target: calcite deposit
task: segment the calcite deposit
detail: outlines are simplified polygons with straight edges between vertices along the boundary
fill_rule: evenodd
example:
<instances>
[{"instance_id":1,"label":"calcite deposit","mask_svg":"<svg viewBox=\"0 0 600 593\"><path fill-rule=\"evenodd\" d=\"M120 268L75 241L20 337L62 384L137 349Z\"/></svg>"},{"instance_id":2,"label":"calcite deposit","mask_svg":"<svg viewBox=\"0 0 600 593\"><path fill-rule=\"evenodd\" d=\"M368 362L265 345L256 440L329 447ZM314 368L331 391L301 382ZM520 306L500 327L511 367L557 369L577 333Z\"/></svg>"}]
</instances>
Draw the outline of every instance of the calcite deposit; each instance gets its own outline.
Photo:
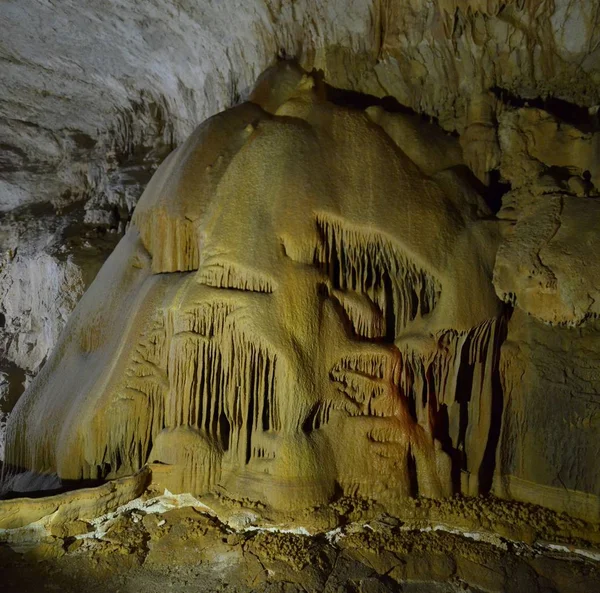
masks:
<instances>
[{"instance_id":1,"label":"calcite deposit","mask_svg":"<svg viewBox=\"0 0 600 593\"><path fill-rule=\"evenodd\" d=\"M0 5L0 24L3 31L0 81L0 372L9 374L12 393L0 406L2 414L9 413L15 400L46 359L75 304L116 241L98 239L98 229L121 236L143 187L165 155L189 136L200 121L247 98L256 77L277 57L293 57L304 67L337 88L370 95L370 113L394 140L417 133L421 141L403 143L403 151L429 176L428 161L440 168L463 164L495 194L494 211L500 206L498 193L510 183L520 196L556 191L583 198L597 195L597 139L600 69L598 38L600 15L595 1L545 0L433 1L311 0L286 3L258 0L247 2L177 2L169 0L47 3L40 0L9 1ZM527 265L519 260L520 272L514 268L524 227L520 225L514 239L501 252L495 281L499 297L549 322L576 325L589 317L593 287L547 297L553 282L535 260L536 245L525 246ZM378 98L405 118L382 114L372 100ZM542 294L543 312L529 296ZM340 93L330 99L343 103L353 99ZM426 119L434 120L421 134L417 129ZM71 239L74 233L87 239L73 246ZM541 199L531 212L547 210ZM431 137L423 160L417 154ZM506 211L502 218L516 221L515 213ZM570 274L569 260L559 266ZM454 134L449 140L439 128Z\"/></svg>"},{"instance_id":2,"label":"calcite deposit","mask_svg":"<svg viewBox=\"0 0 600 593\"><path fill-rule=\"evenodd\" d=\"M207 120L158 170L138 205L130 229L76 309L53 356L13 412L8 427L5 484L28 490L24 473L70 480L106 479L131 474L150 461L174 466L174 489L202 494L219 489L231 497L255 499L285 510L325 503L337 492L390 502L411 495L442 497L457 492L472 494L489 491L495 461L499 348L505 332L505 318L491 281L498 231L485 204L452 170L462 151L454 139L443 138L450 148L447 161L436 158L440 148L411 117L338 107L328 101L316 81L286 64L265 76L248 102Z\"/></svg>"},{"instance_id":3,"label":"calcite deposit","mask_svg":"<svg viewBox=\"0 0 600 593\"><path fill-rule=\"evenodd\" d=\"M171 491L221 495L263 503L288 512L326 503L341 495L371 499L392 509L395 501L410 496L443 497L494 492L513 498L543 502L556 509L597 517L596 474L582 466L571 488L557 489L542 469L536 454L510 432L516 418L531 430L543 432L530 409L514 399L512 383L524 374L504 347L508 315L491 282L495 264L496 286L502 278L496 254L503 226L461 174L461 144L412 116L369 106L366 111L337 106L329 101L327 87L286 62L263 75L249 101L207 120L163 163L143 194L128 231L76 309L55 352L13 412L8 427L4 488L24 491L73 481L118 478L138 471L149 462L170 467L165 482ZM519 235L518 225L500 249L507 253ZM525 470L512 466L514 455L525 455ZM579 446L598 447L582 436Z\"/></svg>"}]
</instances>

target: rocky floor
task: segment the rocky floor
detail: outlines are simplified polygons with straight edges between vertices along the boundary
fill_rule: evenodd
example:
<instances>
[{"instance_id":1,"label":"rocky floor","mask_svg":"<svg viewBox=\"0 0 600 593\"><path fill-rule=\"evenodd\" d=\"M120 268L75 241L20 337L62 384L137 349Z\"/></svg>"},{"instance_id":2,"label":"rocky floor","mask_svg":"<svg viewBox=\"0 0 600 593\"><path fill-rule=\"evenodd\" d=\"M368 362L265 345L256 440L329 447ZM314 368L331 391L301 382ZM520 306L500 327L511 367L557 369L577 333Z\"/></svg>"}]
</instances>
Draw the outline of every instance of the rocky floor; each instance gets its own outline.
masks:
<instances>
[{"instance_id":1,"label":"rocky floor","mask_svg":"<svg viewBox=\"0 0 600 593\"><path fill-rule=\"evenodd\" d=\"M128 508L100 524L77 521L54 529L54 535L25 546L0 545L0 590L4 593L23 593L44 591L121 593L138 592L154 593L198 591L267 592L349 592L374 593L392 591L428 592L481 591L528 593L594 593L600 590L600 565L597 554L568 545L546 545L518 543L497 537L493 542L479 541L481 534L447 530L413 529L400 520L385 516L363 523L353 522L343 528L315 535L306 535L301 528L288 532L251 527L235 530L201 508L190 506L154 513L151 508Z\"/></svg>"}]
</instances>

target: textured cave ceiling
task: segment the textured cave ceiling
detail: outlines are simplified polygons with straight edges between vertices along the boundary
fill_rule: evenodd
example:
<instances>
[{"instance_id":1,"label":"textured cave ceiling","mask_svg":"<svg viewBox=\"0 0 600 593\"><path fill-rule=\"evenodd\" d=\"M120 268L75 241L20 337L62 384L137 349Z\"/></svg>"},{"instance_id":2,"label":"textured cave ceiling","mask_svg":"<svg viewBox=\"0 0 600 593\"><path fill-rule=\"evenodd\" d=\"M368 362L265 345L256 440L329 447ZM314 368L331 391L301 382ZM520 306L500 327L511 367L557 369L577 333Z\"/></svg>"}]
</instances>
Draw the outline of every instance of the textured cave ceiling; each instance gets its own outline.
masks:
<instances>
[{"instance_id":1,"label":"textured cave ceiling","mask_svg":"<svg viewBox=\"0 0 600 593\"><path fill-rule=\"evenodd\" d=\"M354 1L240 2L149 1L49 2L2 2L0 121L3 148L0 169L0 209L6 211L24 204L47 202L62 204L102 192L112 199L121 190L110 158L123 159L144 147L146 162L161 158L155 154L160 143L178 144L206 117L244 98L257 75L278 56L295 57L304 68L322 70L330 85L383 97L390 96L405 106L438 119L445 129L462 133L471 120L484 117L478 104L480 95L494 88L521 99L553 97L587 109L600 103L600 10L596 2L479 0L475 2L452 0Z\"/></svg>"}]
</instances>

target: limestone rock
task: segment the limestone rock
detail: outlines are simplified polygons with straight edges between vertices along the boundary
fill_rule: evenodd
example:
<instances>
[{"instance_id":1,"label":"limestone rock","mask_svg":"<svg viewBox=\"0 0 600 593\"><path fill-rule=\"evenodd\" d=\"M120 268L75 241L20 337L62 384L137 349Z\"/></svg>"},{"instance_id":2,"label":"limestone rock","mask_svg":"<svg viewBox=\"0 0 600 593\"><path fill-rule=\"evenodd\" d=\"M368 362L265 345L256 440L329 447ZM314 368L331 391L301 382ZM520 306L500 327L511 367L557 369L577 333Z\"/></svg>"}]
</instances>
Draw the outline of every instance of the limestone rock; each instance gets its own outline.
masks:
<instances>
[{"instance_id":1,"label":"limestone rock","mask_svg":"<svg viewBox=\"0 0 600 593\"><path fill-rule=\"evenodd\" d=\"M544 322L555 324L577 325L589 318L597 317L600 312L600 246L597 229L600 222L600 203L594 200L557 193L532 197L521 194L515 199L520 204L518 213L506 203L505 210L510 209L515 218L499 249L494 272L494 282L499 296Z\"/></svg>"},{"instance_id":2,"label":"limestone rock","mask_svg":"<svg viewBox=\"0 0 600 593\"><path fill-rule=\"evenodd\" d=\"M600 473L597 461L600 454L600 376L597 365L600 348L599 324L595 319L581 328L551 327L517 309L510 321L507 341L502 345L503 414L498 456L498 470L494 489L497 494L544 505L592 520L600 520Z\"/></svg>"},{"instance_id":3,"label":"limestone rock","mask_svg":"<svg viewBox=\"0 0 600 593\"><path fill-rule=\"evenodd\" d=\"M0 463L2 463L4 456L4 449L6 426L7 423L9 410L7 404L9 393L10 384L6 373L0 371Z\"/></svg>"},{"instance_id":4,"label":"limestone rock","mask_svg":"<svg viewBox=\"0 0 600 593\"><path fill-rule=\"evenodd\" d=\"M517 109L504 109L499 119L499 135L502 152L500 167L503 177L510 181L515 188L538 183L540 175L547 173L554 174L555 180L560 188L561 177L576 176L589 182L582 187L584 195L598 192L592 189L600 187L600 132L592 122L592 118L586 118L576 126L553 115L547 111L533 107L525 107Z\"/></svg>"},{"instance_id":5,"label":"limestone rock","mask_svg":"<svg viewBox=\"0 0 600 593\"><path fill-rule=\"evenodd\" d=\"M302 75L293 93L278 90L276 75L272 92L252 95L275 113L248 102L207 120L166 160L139 202L129 230L69 319L59 345L8 421L6 488L23 470L64 480L98 479L130 475L148 462L161 462L181 468L179 487L199 494L219 489L231 497L261 501L277 509L294 510L328 502L339 488L348 495L379 499L384 504L415 494L448 497L454 490L472 494L490 490L497 419L491 403L498 384L499 348L504 331L503 308L495 295L491 281L498 231L481 199L450 170L459 156L449 157L449 169L426 176L442 167L423 123L423 133L398 136L398 145L384 130L395 123L380 112L381 127L361 110L339 107L326 100L317 80Z\"/></svg>"},{"instance_id":6,"label":"limestone rock","mask_svg":"<svg viewBox=\"0 0 600 593\"><path fill-rule=\"evenodd\" d=\"M36 374L57 341L58 337L75 305L120 237L118 232L82 224L82 213L77 211L59 215L51 208L38 207L34 209L24 207L4 216L0 224L0 243L3 249L0 259L0 371L5 373L9 394L0 405L3 414L8 414L23 389L23 384Z\"/></svg>"},{"instance_id":7,"label":"limestone rock","mask_svg":"<svg viewBox=\"0 0 600 593\"><path fill-rule=\"evenodd\" d=\"M480 180L487 184L489 172L497 169L500 163L501 152L497 134L497 124L496 120L497 98L491 93L480 93L472 96L467 109L466 127L460 138L460 143L463 148L465 161Z\"/></svg>"},{"instance_id":8,"label":"limestone rock","mask_svg":"<svg viewBox=\"0 0 600 593\"><path fill-rule=\"evenodd\" d=\"M381 98L389 105L436 119L444 130L460 136L459 144L448 151L448 159L466 164L485 182L499 165L498 142L515 147L509 129L513 124L502 119L502 96L534 101L561 100L573 112L589 111L595 121L600 100L599 14L592 0L497 0L470 2L459 0L377 2L366 0L295 1L293 5L263 0L246 2L242 11L236 2L198 3L152 0L142 3L61 2L58 7L38 0L9 0L0 5L0 23L7 34L3 40L0 76L0 211L21 217L23 205L53 204L56 209L78 210L90 226L116 226L121 233L147 180L170 149L182 143L200 121L248 97L255 76L279 57L293 57L307 70L316 69L332 86ZM54 261L24 261L3 272L13 286L18 279L28 280L19 291L27 303L48 303L4 331L0 326L0 367L17 362L31 376L53 344L77 296L57 296L56 286L72 286L72 281L30 282L32 270L87 277L86 266L70 265L50 254ZM587 150L598 139L585 130L558 130L557 140L572 142L583 150L549 148L550 163L555 152L570 170L569 191L578 195L594 194L596 150ZM538 176L538 156L532 153L512 167L509 157L500 158L504 179L516 183L520 168ZM530 122L525 126L536 139L544 138L555 123ZM447 171L436 179L449 194L461 188ZM410 117L402 117L396 130L411 133ZM32 239L32 229L21 232L21 251ZM31 37L31 28L44 29L44 35ZM9 250L0 234L0 253Z\"/></svg>"}]
</instances>

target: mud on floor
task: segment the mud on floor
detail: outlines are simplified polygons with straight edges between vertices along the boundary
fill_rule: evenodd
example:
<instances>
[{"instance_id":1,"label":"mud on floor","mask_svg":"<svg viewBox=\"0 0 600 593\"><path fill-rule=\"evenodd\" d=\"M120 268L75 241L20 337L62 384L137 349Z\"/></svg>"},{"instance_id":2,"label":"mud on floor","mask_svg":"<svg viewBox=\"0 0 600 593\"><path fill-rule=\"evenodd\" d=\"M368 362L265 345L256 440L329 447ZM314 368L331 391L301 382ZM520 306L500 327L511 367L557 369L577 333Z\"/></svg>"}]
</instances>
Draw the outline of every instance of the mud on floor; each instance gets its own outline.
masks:
<instances>
[{"instance_id":1,"label":"mud on floor","mask_svg":"<svg viewBox=\"0 0 600 593\"><path fill-rule=\"evenodd\" d=\"M94 527L80 520L70 524L20 554L5 545L0 548L0 592L5 593L61 592L112 593L218 592L337 592L375 593L392 591L423 592L487 591L517 593L597 593L600 589L599 563L590 558L570 553L567 548L538 550L533 546L502 540L489 544L460 534L438 531L411 529L399 520L384 516L363 524L353 523L343 529L318 535L260 530L234 531L218 519L190 506L157 514L138 509L130 509L115 517L101 537L84 537Z\"/></svg>"}]
</instances>

